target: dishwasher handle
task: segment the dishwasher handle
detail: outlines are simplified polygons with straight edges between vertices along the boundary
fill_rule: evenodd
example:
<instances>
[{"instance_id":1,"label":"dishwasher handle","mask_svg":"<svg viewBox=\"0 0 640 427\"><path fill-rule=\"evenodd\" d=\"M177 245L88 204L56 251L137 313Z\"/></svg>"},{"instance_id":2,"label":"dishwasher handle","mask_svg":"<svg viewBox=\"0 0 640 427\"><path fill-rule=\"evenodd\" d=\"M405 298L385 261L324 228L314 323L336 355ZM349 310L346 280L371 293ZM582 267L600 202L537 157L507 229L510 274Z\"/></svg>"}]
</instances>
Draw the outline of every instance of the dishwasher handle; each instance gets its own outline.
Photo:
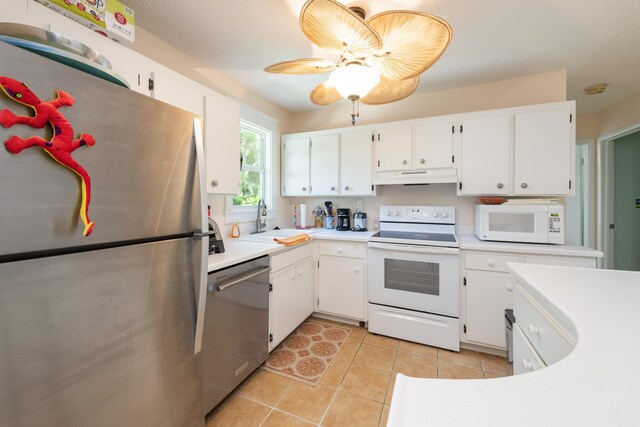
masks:
<instances>
[{"instance_id":1,"label":"dishwasher handle","mask_svg":"<svg viewBox=\"0 0 640 427\"><path fill-rule=\"evenodd\" d=\"M221 292L229 288L239 284L247 280L269 271L271 271L271 267L265 267L258 270L226 283L216 286L215 289L217 292ZM209 289L211 291L214 286L210 286Z\"/></svg>"}]
</instances>

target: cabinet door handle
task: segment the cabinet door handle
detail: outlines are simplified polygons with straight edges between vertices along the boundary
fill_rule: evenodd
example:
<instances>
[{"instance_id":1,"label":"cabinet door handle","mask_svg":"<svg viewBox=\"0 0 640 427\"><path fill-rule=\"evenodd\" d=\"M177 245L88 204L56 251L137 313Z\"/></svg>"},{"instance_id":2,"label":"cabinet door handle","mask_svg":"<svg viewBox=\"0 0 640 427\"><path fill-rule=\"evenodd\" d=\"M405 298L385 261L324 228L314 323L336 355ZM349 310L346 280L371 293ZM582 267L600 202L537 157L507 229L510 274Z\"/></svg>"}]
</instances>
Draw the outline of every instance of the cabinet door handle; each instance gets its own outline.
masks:
<instances>
[{"instance_id":1,"label":"cabinet door handle","mask_svg":"<svg viewBox=\"0 0 640 427\"><path fill-rule=\"evenodd\" d=\"M303 273L302 272L301 270L299 273L298 271L298 276L301 277Z\"/></svg>"},{"instance_id":2,"label":"cabinet door handle","mask_svg":"<svg viewBox=\"0 0 640 427\"><path fill-rule=\"evenodd\" d=\"M332 185L330 189L332 190L330 191L335 191L335 187L333 186Z\"/></svg>"},{"instance_id":3,"label":"cabinet door handle","mask_svg":"<svg viewBox=\"0 0 640 427\"><path fill-rule=\"evenodd\" d=\"M211 185L214 187L218 186L219 183L218 180L213 180L212 182L211 180Z\"/></svg>"},{"instance_id":4,"label":"cabinet door handle","mask_svg":"<svg viewBox=\"0 0 640 427\"><path fill-rule=\"evenodd\" d=\"M302 191L306 191L308 189L306 187L302 187Z\"/></svg>"},{"instance_id":5,"label":"cabinet door handle","mask_svg":"<svg viewBox=\"0 0 640 427\"><path fill-rule=\"evenodd\" d=\"M505 286L506 290L510 292L513 291L514 288L512 284L508 283L510 284L508 284Z\"/></svg>"},{"instance_id":6,"label":"cabinet door handle","mask_svg":"<svg viewBox=\"0 0 640 427\"><path fill-rule=\"evenodd\" d=\"M534 367L533 363L532 363L525 358L523 358L522 361L522 365L524 369L528 371L532 371Z\"/></svg>"},{"instance_id":7,"label":"cabinet door handle","mask_svg":"<svg viewBox=\"0 0 640 427\"><path fill-rule=\"evenodd\" d=\"M521 188L525 189L528 188L528 184L526 183L522 183L521 186Z\"/></svg>"},{"instance_id":8,"label":"cabinet door handle","mask_svg":"<svg viewBox=\"0 0 640 427\"><path fill-rule=\"evenodd\" d=\"M539 335L540 333L540 331L538 327L530 323L529 326L529 330L531 334Z\"/></svg>"},{"instance_id":9,"label":"cabinet door handle","mask_svg":"<svg viewBox=\"0 0 640 427\"><path fill-rule=\"evenodd\" d=\"M350 190L349 189L349 186L345 186L344 189L346 191Z\"/></svg>"},{"instance_id":10,"label":"cabinet door handle","mask_svg":"<svg viewBox=\"0 0 640 427\"><path fill-rule=\"evenodd\" d=\"M291 274L293 275L290 275L290 279L293 280L295 280L295 274Z\"/></svg>"},{"instance_id":11,"label":"cabinet door handle","mask_svg":"<svg viewBox=\"0 0 640 427\"><path fill-rule=\"evenodd\" d=\"M424 164L425 163L425 159L420 159L419 163L420 161L420 164Z\"/></svg>"},{"instance_id":12,"label":"cabinet door handle","mask_svg":"<svg viewBox=\"0 0 640 427\"><path fill-rule=\"evenodd\" d=\"M498 189L502 189L504 187L503 183L498 183L497 186Z\"/></svg>"},{"instance_id":13,"label":"cabinet door handle","mask_svg":"<svg viewBox=\"0 0 640 427\"><path fill-rule=\"evenodd\" d=\"M354 270L355 273L359 273L359 269L357 266Z\"/></svg>"},{"instance_id":14,"label":"cabinet door handle","mask_svg":"<svg viewBox=\"0 0 640 427\"><path fill-rule=\"evenodd\" d=\"M405 165L407 165L408 161L407 163L407 160L403 160L402 164Z\"/></svg>"}]
</instances>

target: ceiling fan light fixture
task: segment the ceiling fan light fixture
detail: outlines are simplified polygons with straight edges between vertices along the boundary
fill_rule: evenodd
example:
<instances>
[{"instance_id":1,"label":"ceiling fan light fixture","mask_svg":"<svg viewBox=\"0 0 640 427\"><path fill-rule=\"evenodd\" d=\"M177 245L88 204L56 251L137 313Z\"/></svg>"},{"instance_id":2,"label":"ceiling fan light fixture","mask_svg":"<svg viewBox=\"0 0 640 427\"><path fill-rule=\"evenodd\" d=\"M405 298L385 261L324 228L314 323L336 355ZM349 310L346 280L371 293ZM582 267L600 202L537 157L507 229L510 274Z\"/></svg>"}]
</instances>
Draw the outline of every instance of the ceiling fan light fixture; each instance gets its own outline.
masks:
<instances>
[{"instance_id":1,"label":"ceiling fan light fixture","mask_svg":"<svg viewBox=\"0 0 640 427\"><path fill-rule=\"evenodd\" d=\"M336 69L330 74L329 81L343 98L352 100L361 98L367 95L380 81L380 75L378 71L368 66L353 63Z\"/></svg>"}]
</instances>

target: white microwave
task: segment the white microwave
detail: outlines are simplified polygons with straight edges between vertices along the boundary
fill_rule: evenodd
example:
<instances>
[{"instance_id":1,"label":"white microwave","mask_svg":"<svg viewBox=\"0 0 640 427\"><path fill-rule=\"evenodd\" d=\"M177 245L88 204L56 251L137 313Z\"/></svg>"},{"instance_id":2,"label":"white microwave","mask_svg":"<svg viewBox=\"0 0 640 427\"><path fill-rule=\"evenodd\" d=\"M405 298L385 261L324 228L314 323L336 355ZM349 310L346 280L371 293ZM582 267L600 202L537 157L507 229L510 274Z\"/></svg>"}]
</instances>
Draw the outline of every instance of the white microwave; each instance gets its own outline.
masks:
<instances>
[{"instance_id":1,"label":"white microwave","mask_svg":"<svg viewBox=\"0 0 640 427\"><path fill-rule=\"evenodd\" d=\"M480 240L556 244L564 244L564 208L562 204L551 204L476 205L475 214L475 234Z\"/></svg>"}]
</instances>

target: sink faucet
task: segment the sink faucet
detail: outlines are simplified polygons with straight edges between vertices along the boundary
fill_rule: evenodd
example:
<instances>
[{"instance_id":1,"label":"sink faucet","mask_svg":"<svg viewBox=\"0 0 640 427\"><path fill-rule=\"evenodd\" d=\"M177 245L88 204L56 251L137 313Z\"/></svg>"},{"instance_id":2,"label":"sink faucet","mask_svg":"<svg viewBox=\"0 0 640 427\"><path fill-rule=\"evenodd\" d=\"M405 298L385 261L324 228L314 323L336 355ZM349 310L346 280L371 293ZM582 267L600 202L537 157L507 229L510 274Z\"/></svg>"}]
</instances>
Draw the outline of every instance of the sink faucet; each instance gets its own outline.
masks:
<instances>
[{"instance_id":1,"label":"sink faucet","mask_svg":"<svg viewBox=\"0 0 640 427\"><path fill-rule=\"evenodd\" d=\"M259 201L257 208L256 229L255 233L261 233L266 231L266 226L267 208L266 204L262 198Z\"/></svg>"}]
</instances>

